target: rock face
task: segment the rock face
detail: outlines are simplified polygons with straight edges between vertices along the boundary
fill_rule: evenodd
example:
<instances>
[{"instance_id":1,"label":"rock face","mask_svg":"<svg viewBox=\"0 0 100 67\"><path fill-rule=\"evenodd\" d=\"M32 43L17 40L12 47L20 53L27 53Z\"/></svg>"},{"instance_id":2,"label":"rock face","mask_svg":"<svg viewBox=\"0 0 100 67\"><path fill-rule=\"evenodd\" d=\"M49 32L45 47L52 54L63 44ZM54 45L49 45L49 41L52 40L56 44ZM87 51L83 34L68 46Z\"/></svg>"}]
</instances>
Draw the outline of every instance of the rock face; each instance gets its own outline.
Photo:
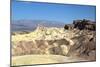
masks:
<instances>
[{"instance_id":1,"label":"rock face","mask_svg":"<svg viewBox=\"0 0 100 67\"><path fill-rule=\"evenodd\" d=\"M94 32L87 31L83 31L81 34L81 35L74 37L71 39L75 42L74 47L73 45L69 51L69 54L72 55L76 54L74 55L78 56L84 56L88 57L91 55L88 53L91 53L91 51L95 52L96 50L96 37ZM95 57L94 55L94 60L95 58ZM95 53L93 54L95 55ZM87 32L87 33L86 34L86 32ZM85 35L84 36L84 34L85 34ZM92 57L90 57L90 58L91 58Z\"/></svg>"},{"instance_id":2,"label":"rock face","mask_svg":"<svg viewBox=\"0 0 100 67\"><path fill-rule=\"evenodd\" d=\"M67 24L63 27L65 28L57 28L51 27L53 28L43 27L37 27L37 29L33 32L32 32L25 34L12 35L12 55L15 56L24 55L28 55L32 54L37 55L38 53L38 55L42 54L49 55L47 54L52 55L57 55L70 56L81 57L85 59L92 60L97 60L95 59L96 57L96 23L92 21L84 19L82 20L75 20L74 19L73 24Z\"/></svg>"}]
</instances>

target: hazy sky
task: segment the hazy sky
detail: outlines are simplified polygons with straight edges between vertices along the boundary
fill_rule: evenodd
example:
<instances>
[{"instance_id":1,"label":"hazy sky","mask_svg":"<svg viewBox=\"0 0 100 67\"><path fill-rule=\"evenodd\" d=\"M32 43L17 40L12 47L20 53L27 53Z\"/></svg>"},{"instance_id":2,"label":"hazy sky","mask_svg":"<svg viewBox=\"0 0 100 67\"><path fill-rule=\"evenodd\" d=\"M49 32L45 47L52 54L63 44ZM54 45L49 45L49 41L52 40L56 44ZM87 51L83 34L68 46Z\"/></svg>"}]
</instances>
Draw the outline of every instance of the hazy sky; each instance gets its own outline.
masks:
<instances>
[{"instance_id":1,"label":"hazy sky","mask_svg":"<svg viewBox=\"0 0 100 67\"><path fill-rule=\"evenodd\" d=\"M19 20L23 19L38 20L44 20L59 21L68 23L71 22L76 19L84 19L84 18L86 19L95 20L95 15L96 9L95 11L96 7L94 6L89 6L75 5L71 5L65 4L67 5L63 4L51 4L45 3L31 2L23 2L15 1L13 0L12 5L12 20Z\"/></svg>"}]
</instances>

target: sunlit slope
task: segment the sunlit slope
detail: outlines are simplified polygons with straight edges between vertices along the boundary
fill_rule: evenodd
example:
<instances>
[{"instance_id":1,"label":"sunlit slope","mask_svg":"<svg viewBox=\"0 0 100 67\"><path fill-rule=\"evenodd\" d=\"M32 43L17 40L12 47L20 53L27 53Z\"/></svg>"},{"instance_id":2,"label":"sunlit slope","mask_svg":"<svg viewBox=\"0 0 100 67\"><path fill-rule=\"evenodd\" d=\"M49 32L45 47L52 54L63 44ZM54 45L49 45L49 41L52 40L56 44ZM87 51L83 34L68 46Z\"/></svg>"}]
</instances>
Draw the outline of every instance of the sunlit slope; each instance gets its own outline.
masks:
<instances>
[{"instance_id":1,"label":"sunlit slope","mask_svg":"<svg viewBox=\"0 0 100 67\"><path fill-rule=\"evenodd\" d=\"M62 53L65 55L67 54L70 46L71 45L75 44L74 43L71 39L75 34L73 32L63 29L65 28L61 28L51 27L52 28L44 27L36 27L38 28L34 31L27 34L20 34L12 35L12 46L13 46L12 50L12 54L14 55L18 55L31 54L62 54ZM55 52L53 51L54 49L55 51ZM66 51L66 52L62 52L64 51ZM69 47L67 47L68 45ZM65 54L63 53L67 53Z\"/></svg>"},{"instance_id":2,"label":"sunlit slope","mask_svg":"<svg viewBox=\"0 0 100 67\"><path fill-rule=\"evenodd\" d=\"M50 28L42 27L38 27L36 30L27 34L22 34L12 35L12 42L15 44L20 41L26 41L39 40L53 40L57 39L70 38L74 36L74 33L70 31L65 30L62 28L58 28L54 27Z\"/></svg>"}]
</instances>

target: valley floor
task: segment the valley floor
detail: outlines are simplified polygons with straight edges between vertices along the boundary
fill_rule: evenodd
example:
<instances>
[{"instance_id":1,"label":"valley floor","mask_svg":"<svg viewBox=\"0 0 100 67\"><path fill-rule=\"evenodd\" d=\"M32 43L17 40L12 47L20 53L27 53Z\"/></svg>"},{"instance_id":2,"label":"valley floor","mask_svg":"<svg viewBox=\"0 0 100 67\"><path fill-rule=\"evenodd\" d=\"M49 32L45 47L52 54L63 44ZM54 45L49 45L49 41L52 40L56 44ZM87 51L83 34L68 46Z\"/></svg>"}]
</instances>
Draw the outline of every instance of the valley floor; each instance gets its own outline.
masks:
<instances>
[{"instance_id":1,"label":"valley floor","mask_svg":"<svg viewBox=\"0 0 100 67\"><path fill-rule=\"evenodd\" d=\"M58 55L25 55L23 56L13 56L12 59L12 66L21 65L30 65L34 64L32 65L37 64L51 64L54 63L52 64L57 63L63 63L74 62L87 61L87 60L80 58L75 58L69 57Z\"/></svg>"}]
</instances>

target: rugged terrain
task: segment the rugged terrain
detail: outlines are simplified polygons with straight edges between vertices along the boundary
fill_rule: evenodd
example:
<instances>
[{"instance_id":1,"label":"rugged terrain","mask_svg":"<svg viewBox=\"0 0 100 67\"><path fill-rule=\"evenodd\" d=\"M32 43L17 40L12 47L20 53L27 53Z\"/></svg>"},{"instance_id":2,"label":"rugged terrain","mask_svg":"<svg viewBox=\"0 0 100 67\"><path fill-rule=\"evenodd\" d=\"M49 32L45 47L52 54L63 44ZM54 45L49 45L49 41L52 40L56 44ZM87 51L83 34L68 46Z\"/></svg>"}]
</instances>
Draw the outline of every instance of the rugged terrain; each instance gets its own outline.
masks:
<instances>
[{"instance_id":1,"label":"rugged terrain","mask_svg":"<svg viewBox=\"0 0 100 67\"><path fill-rule=\"evenodd\" d=\"M12 34L12 65L20 65L31 64L35 64L52 63L59 63L68 62L83 61L95 61L96 59L96 22L84 19L82 20L75 20L74 19L73 24L66 24L63 28L51 27L45 27L40 25L32 32L26 32L19 34L21 33ZM31 58L30 63L23 63L23 60L27 57L27 60L29 60L28 58ZM41 59L45 61L44 62L42 61L41 63ZM38 59L33 59L35 58L39 58ZM57 60L61 60L62 61L57 61ZM22 62L20 61L22 58ZM36 61L37 61L38 62L34 62ZM46 57L47 55L47 59ZM37 56L39 57L36 57Z\"/></svg>"}]
</instances>

